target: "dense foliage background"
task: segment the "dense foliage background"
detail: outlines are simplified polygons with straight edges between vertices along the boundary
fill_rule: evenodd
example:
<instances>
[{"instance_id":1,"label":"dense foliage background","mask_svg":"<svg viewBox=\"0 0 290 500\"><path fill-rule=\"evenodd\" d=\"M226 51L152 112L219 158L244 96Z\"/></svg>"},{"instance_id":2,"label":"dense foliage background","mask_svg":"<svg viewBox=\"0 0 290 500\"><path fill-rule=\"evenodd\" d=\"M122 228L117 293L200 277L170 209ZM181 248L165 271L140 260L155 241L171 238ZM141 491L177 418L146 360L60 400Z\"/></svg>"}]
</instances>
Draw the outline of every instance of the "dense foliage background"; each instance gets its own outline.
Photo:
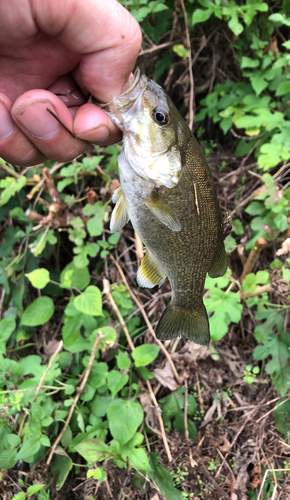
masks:
<instances>
[{"instance_id":1,"label":"dense foliage background","mask_svg":"<svg viewBox=\"0 0 290 500\"><path fill-rule=\"evenodd\" d=\"M193 128L213 171L222 210L231 216L232 234L225 240L230 261L227 275L215 281L207 277L204 301L210 318L212 345L207 349L179 339L164 346L156 341L151 324L155 326L171 294L168 283L152 291L137 288L135 277L142 251L130 224L121 233L111 235L107 225L112 208L111 196L118 183L117 159L121 146L95 147L70 164L49 163L23 169L0 160L1 220L0 274L0 460L1 477L0 494L4 499L97 498L164 498L171 500L195 498L268 499L289 499L290 367L289 358L290 336L290 159L290 1L254 0L241 1L229 0L125 0L121 1L141 24L144 40L138 63L149 76L160 82Z\"/></svg>"}]
</instances>

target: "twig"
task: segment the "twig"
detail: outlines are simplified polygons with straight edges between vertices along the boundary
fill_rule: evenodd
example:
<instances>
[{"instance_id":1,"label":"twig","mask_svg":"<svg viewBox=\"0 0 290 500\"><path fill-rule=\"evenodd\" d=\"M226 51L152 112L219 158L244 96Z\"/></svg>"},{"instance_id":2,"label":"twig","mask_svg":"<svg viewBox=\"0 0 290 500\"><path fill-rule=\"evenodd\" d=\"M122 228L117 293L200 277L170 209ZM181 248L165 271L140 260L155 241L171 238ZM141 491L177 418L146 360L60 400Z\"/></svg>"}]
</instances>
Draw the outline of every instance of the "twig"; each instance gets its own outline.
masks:
<instances>
[{"instance_id":1,"label":"twig","mask_svg":"<svg viewBox=\"0 0 290 500\"><path fill-rule=\"evenodd\" d=\"M288 398L281 402L273 408L270 410L264 415L257 420L256 423L260 423L259 422L264 419L276 409L283 404L288 401L289 401L290 397L288 397Z\"/></svg>"},{"instance_id":2,"label":"twig","mask_svg":"<svg viewBox=\"0 0 290 500\"><path fill-rule=\"evenodd\" d=\"M134 301L140 310L150 332L153 336L155 340L168 360L178 384L181 384L182 380L179 376L171 357L164 345L160 340L156 338L155 333L144 309L143 305L135 295L131 289L123 272L120 265L112 255L110 256L118 270L120 274L124 284L129 292Z\"/></svg>"},{"instance_id":3,"label":"twig","mask_svg":"<svg viewBox=\"0 0 290 500\"><path fill-rule=\"evenodd\" d=\"M190 445L189 439L188 424L187 414L188 404L188 386L187 381L185 378L184 383L186 389L184 397L185 397L184 402L184 420L185 434L185 438L187 443L189 454L189 459L191 467L194 468L196 464L197 465L195 461L193 460L192 451Z\"/></svg>"},{"instance_id":4,"label":"twig","mask_svg":"<svg viewBox=\"0 0 290 500\"><path fill-rule=\"evenodd\" d=\"M38 384L35 394L33 398L33 402L35 402L40 391L42 387L43 382L53 363L57 355L60 351L61 350L63 345L63 341L60 341L56 349L56 350L51 357L47 367L44 372ZM21 435L24 425L27 415L27 413L25 413L22 421L19 428L18 432L18 436L22 436Z\"/></svg>"},{"instance_id":5,"label":"twig","mask_svg":"<svg viewBox=\"0 0 290 500\"><path fill-rule=\"evenodd\" d=\"M32 199L34 195L43 185L46 180L44 176L36 185L27 196L28 199ZM59 163L53 167L49 170L49 174L51 175L65 164L66 163Z\"/></svg>"},{"instance_id":6,"label":"twig","mask_svg":"<svg viewBox=\"0 0 290 500\"><path fill-rule=\"evenodd\" d=\"M97 335L96 340L92 349L92 352L90 357L89 362L84 374L82 382L79 388L75 398L70 409L69 413L64 426L51 449L49 456L46 462L47 465L49 465L52 459L54 453L64 433L68 426L73 414L78 401L83 391L92 368L93 364L95 358L98 345L103 335L99 332Z\"/></svg>"},{"instance_id":7,"label":"twig","mask_svg":"<svg viewBox=\"0 0 290 500\"><path fill-rule=\"evenodd\" d=\"M246 298L253 297L269 292L274 291L270 283L257 288L255 291L249 293L245 292L240 292L239 294L241 299L245 300Z\"/></svg>"},{"instance_id":8,"label":"twig","mask_svg":"<svg viewBox=\"0 0 290 500\"><path fill-rule=\"evenodd\" d=\"M108 480L107 475L105 478L105 483L110 497L113 499L114 497L111 490Z\"/></svg>"},{"instance_id":9,"label":"twig","mask_svg":"<svg viewBox=\"0 0 290 500\"><path fill-rule=\"evenodd\" d=\"M109 281L105 278L103 278L103 293L107 296L112 307L116 313L119 320L123 328L129 345L131 350L134 351L135 347L132 341L129 331L116 303L110 292L110 285ZM160 409L158 403L156 399L149 380L147 380L146 383L153 403L157 410L157 416L160 424L161 434L167 455L169 462L171 462L172 458L167 439L162 418Z\"/></svg>"},{"instance_id":10,"label":"twig","mask_svg":"<svg viewBox=\"0 0 290 500\"><path fill-rule=\"evenodd\" d=\"M149 391L151 398L156 409L157 416L158 418L162 436L163 441L169 462L172 462L172 457L170 449L168 443L164 427L164 425L162 417L160 408L153 392L151 384L149 380L146 380L147 387Z\"/></svg>"},{"instance_id":11,"label":"twig","mask_svg":"<svg viewBox=\"0 0 290 500\"><path fill-rule=\"evenodd\" d=\"M45 178L46 187L48 191L50 196L53 203L56 203L61 204L61 199L59 194L55 186L54 180L52 178L50 174L49 169L45 167L46 168L43 168L42 172Z\"/></svg>"},{"instance_id":12,"label":"twig","mask_svg":"<svg viewBox=\"0 0 290 500\"><path fill-rule=\"evenodd\" d=\"M196 369L196 384L198 392L199 401L201 410L203 411L204 410L202 397L201 392L200 386L199 377L197 369L197 363L195 359L194 361L194 365Z\"/></svg>"},{"instance_id":13,"label":"twig","mask_svg":"<svg viewBox=\"0 0 290 500\"><path fill-rule=\"evenodd\" d=\"M194 56L192 60L192 66L194 65L198 57L201 52L205 47L209 41L219 28L219 26L217 26L209 36L206 40L205 37L202 37L202 42L199 48ZM172 88L175 88L177 84L179 84L183 79L189 70L188 66L181 75L176 81L173 85Z\"/></svg>"},{"instance_id":14,"label":"twig","mask_svg":"<svg viewBox=\"0 0 290 500\"><path fill-rule=\"evenodd\" d=\"M194 84L192 66L192 58L191 45L189 31L188 21L187 14L184 3L184 0L180 0L180 1L184 16L185 27L187 43L188 55L188 65L190 85L190 89L189 110L189 128L192 130L194 119Z\"/></svg>"},{"instance_id":15,"label":"twig","mask_svg":"<svg viewBox=\"0 0 290 500\"><path fill-rule=\"evenodd\" d=\"M0 318L1 320L2 312L3 304L5 297L6 292L5 291L4 286L2 289L0 301Z\"/></svg>"},{"instance_id":16,"label":"twig","mask_svg":"<svg viewBox=\"0 0 290 500\"><path fill-rule=\"evenodd\" d=\"M170 41L172 42L168 42L158 45L154 45L151 48L143 50L139 53L138 57L161 50L170 46L178 44L177 43L177 41Z\"/></svg>"},{"instance_id":17,"label":"twig","mask_svg":"<svg viewBox=\"0 0 290 500\"><path fill-rule=\"evenodd\" d=\"M11 167L9 167L1 158L0 164L0 168L1 168L6 171L9 175L11 175L17 179L18 179L22 176Z\"/></svg>"},{"instance_id":18,"label":"twig","mask_svg":"<svg viewBox=\"0 0 290 500\"><path fill-rule=\"evenodd\" d=\"M215 490L219 492L220 495L226 500L231 500L230 496L224 491L222 487L218 485L218 484L208 471L202 462L199 463L199 464L202 468L204 473L212 484Z\"/></svg>"},{"instance_id":19,"label":"twig","mask_svg":"<svg viewBox=\"0 0 290 500\"><path fill-rule=\"evenodd\" d=\"M240 282L242 283L245 278L251 271L257 260L262 249L266 242L267 241L263 238L258 238L252 249L244 266L243 272L242 273L240 277Z\"/></svg>"},{"instance_id":20,"label":"twig","mask_svg":"<svg viewBox=\"0 0 290 500\"><path fill-rule=\"evenodd\" d=\"M103 292L107 297L112 307L115 312L124 331L126 336L127 340L129 346L132 351L136 348L135 347L133 343L129 332L125 322L118 308L110 291L110 285L109 281L105 278L103 278Z\"/></svg>"},{"instance_id":21,"label":"twig","mask_svg":"<svg viewBox=\"0 0 290 500\"><path fill-rule=\"evenodd\" d=\"M231 444L230 443L230 448L227 452L215 476L216 479L218 477L227 458L230 450L231 449L246 425L247 423L255 412L257 411L258 407L257 405L255 408L248 413L247 417L237 433L234 438Z\"/></svg>"}]
</instances>

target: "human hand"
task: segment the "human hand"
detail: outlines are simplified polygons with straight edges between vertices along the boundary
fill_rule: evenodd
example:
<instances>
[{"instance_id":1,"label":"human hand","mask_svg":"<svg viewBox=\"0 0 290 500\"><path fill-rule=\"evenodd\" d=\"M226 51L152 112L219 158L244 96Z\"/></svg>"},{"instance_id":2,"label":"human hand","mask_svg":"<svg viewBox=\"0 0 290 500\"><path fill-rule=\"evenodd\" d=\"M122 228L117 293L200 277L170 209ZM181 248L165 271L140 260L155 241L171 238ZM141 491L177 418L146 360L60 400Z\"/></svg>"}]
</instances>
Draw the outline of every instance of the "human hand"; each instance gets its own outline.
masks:
<instances>
[{"instance_id":1,"label":"human hand","mask_svg":"<svg viewBox=\"0 0 290 500\"><path fill-rule=\"evenodd\" d=\"M141 45L141 32L138 24L125 8L115 0L10 0L6 2L0 1L0 156L6 161L20 165L31 165L39 163L49 158L59 161L71 160L89 148L87 141L102 144L112 144L121 139L121 133L106 114L92 103L86 103L91 93L101 102L108 102L112 97L120 94L132 71ZM48 106L57 116L77 137L72 137L47 110ZM67 94L77 88L70 96L58 97L56 93Z\"/></svg>"}]
</instances>

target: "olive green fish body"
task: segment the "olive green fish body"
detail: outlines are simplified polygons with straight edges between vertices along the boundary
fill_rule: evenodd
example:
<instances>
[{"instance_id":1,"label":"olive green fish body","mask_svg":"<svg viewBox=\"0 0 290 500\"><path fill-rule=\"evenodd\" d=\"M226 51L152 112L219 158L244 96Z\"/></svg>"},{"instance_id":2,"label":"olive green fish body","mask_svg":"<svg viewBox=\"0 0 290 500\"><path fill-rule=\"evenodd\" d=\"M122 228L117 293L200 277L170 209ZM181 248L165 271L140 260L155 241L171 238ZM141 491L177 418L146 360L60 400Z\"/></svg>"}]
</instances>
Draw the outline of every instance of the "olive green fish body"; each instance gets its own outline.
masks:
<instances>
[{"instance_id":1,"label":"olive green fish body","mask_svg":"<svg viewBox=\"0 0 290 500\"><path fill-rule=\"evenodd\" d=\"M156 336L162 340L173 338L181 335L203 345L208 344L210 338L207 314L202 300L206 273L213 277L221 276L226 272L227 262L222 236L221 216L212 175L202 152L194 136L166 94L161 90L165 96L171 123L174 124L174 138L173 132L165 153L161 152L160 156L164 158L164 167L159 178L158 168L162 168L162 160L154 172L154 164L136 170L130 143L130 132L126 133L126 125L123 124L124 138L124 148L119 158L119 166L121 187L115 197L116 206L113 215L111 226L113 231L118 229L130 219L135 230L146 247L146 253L137 274L137 280L140 286L149 287L162 284L167 275L172 289L172 298L157 327ZM159 161L158 153L163 148L163 142L154 143L154 129L150 128L149 140L155 144L155 157ZM158 88L158 98L160 87L150 81L150 91L144 92L143 99L150 99L152 89ZM139 109L139 118L144 120L144 109ZM140 149L142 138L138 140L137 150L146 156ZM142 157L136 160L141 166L143 161ZM114 119L114 112L109 112L110 116ZM145 114L149 114L145 107Z\"/></svg>"}]
</instances>

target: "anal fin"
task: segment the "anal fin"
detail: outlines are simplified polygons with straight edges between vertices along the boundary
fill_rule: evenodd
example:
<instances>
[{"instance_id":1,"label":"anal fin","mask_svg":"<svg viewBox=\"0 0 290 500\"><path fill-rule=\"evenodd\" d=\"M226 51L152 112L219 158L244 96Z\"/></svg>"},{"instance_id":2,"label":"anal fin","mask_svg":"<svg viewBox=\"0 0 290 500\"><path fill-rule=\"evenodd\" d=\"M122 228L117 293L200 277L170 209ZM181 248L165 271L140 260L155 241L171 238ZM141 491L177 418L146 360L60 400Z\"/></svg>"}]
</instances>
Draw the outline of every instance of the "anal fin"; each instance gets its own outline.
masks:
<instances>
[{"instance_id":1,"label":"anal fin","mask_svg":"<svg viewBox=\"0 0 290 500\"><path fill-rule=\"evenodd\" d=\"M167 276L165 274L153 256L149 251L145 255L138 270L137 275L137 281L139 285L144 288L152 288L157 285L161 286Z\"/></svg>"},{"instance_id":2,"label":"anal fin","mask_svg":"<svg viewBox=\"0 0 290 500\"><path fill-rule=\"evenodd\" d=\"M174 210L167 201L166 201L155 191L153 191L150 198L143 200L148 209L158 218L160 222L168 227L173 231L180 231L181 225L178 217Z\"/></svg>"}]
</instances>

